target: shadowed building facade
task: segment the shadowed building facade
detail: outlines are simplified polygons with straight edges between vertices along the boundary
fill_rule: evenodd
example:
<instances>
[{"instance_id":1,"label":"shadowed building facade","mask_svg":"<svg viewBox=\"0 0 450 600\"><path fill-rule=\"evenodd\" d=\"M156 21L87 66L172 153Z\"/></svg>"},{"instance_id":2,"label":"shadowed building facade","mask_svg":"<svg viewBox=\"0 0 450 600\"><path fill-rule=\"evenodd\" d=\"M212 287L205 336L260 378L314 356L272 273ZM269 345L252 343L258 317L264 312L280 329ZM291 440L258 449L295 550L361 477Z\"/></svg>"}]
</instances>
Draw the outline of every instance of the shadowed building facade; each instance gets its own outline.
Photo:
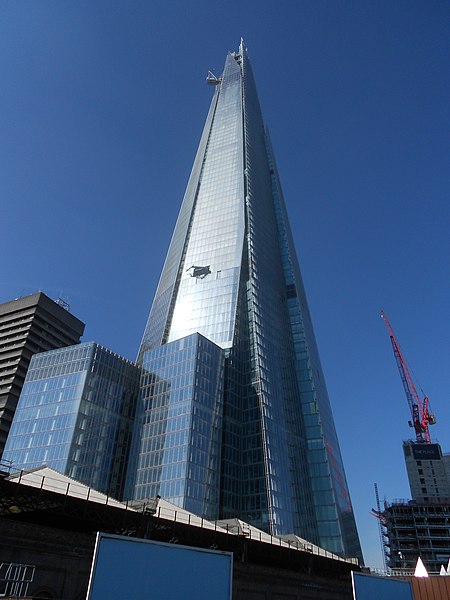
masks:
<instances>
[{"instance_id":1,"label":"shadowed building facade","mask_svg":"<svg viewBox=\"0 0 450 600\"><path fill-rule=\"evenodd\" d=\"M207 76L215 91L140 348L138 361L146 368L134 439L134 461L129 471L128 492L130 497L143 498L160 494L183 507L212 519L238 517L276 535L295 533L333 552L362 557L333 418L271 145L262 117L249 59L242 41L238 52L228 54L222 76Z\"/></svg>"}]
</instances>

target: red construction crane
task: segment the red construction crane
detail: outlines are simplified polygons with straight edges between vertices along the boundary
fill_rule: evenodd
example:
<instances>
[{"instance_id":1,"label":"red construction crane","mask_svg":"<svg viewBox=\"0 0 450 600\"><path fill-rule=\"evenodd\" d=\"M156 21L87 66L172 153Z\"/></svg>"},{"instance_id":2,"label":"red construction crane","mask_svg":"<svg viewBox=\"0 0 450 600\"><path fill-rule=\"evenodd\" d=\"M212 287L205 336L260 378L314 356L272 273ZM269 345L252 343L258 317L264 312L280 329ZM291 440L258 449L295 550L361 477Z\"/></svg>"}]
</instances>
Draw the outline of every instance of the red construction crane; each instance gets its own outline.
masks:
<instances>
[{"instance_id":1,"label":"red construction crane","mask_svg":"<svg viewBox=\"0 0 450 600\"><path fill-rule=\"evenodd\" d=\"M409 421L409 425L415 429L417 443L431 443L431 440L428 426L435 424L436 420L434 415L430 413L428 397L424 397L422 402L417 392L405 361L403 357L391 326L383 310L382 309L381 314L389 333L395 357L411 412L412 417L412 421Z\"/></svg>"}]
</instances>

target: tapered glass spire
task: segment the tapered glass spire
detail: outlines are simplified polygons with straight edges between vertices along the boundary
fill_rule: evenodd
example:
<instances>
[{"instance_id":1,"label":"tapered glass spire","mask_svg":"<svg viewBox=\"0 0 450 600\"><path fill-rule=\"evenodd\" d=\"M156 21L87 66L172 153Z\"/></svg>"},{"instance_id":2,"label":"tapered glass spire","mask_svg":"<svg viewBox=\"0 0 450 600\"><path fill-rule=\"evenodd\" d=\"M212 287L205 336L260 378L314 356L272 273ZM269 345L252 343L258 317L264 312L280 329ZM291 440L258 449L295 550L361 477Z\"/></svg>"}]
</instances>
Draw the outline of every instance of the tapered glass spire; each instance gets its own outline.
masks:
<instances>
[{"instance_id":1,"label":"tapered glass spire","mask_svg":"<svg viewBox=\"0 0 450 600\"><path fill-rule=\"evenodd\" d=\"M241 39L239 52L227 54L222 76L208 75L208 82L216 88L139 351L139 360L148 373L144 382L139 426L135 434L136 478L130 485L136 498L153 495L162 491L181 506L193 508L211 518L239 517L277 535L297 534L334 552L362 557L335 428L270 140L263 121L247 51ZM189 360L183 359L183 348L189 348Z\"/></svg>"}]
</instances>

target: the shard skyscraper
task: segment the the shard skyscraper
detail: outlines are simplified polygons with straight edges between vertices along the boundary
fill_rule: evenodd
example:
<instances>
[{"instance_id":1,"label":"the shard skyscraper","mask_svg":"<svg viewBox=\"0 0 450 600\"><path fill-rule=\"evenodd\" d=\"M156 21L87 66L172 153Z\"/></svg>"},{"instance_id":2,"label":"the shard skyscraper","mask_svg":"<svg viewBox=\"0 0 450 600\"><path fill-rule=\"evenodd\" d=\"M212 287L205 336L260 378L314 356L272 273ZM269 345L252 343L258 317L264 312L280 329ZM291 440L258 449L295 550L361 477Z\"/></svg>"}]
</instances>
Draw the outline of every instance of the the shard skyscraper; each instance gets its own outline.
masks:
<instances>
[{"instance_id":1,"label":"the shard skyscraper","mask_svg":"<svg viewBox=\"0 0 450 600\"><path fill-rule=\"evenodd\" d=\"M129 496L139 499L160 495L185 508L208 518L239 518L276 535L295 533L334 552L361 557L361 552L337 437L270 141L263 122L253 76L246 50L242 42L238 52L228 54L222 76L208 75L208 81L216 88L140 348L139 361L145 369L134 444L134 467L130 469Z\"/></svg>"}]
</instances>

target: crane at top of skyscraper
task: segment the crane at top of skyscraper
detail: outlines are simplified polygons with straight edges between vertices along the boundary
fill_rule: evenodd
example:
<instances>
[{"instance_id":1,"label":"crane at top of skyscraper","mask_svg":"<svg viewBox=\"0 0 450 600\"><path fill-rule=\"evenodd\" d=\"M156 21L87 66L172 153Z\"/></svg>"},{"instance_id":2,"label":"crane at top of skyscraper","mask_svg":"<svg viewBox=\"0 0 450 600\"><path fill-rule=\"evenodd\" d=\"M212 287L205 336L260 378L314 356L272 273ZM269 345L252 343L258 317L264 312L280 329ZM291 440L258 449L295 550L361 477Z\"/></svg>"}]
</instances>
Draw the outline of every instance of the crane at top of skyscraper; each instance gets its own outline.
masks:
<instances>
[{"instance_id":1,"label":"crane at top of skyscraper","mask_svg":"<svg viewBox=\"0 0 450 600\"><path fill-rule=\"evenodd\" d=\"M410 374L404 359L392 328L386 315L382 309L380 315L383 319L389 332L394 354L407 398L413 420L409 421L409 426L414 428L416 435L416 439L417 443L431 443L429 429L429 425L435 424L436 420L435 416L430 412L428 396L426 396L421 400L413 382L411 374Z\"/></svg>"}]
</instances>

